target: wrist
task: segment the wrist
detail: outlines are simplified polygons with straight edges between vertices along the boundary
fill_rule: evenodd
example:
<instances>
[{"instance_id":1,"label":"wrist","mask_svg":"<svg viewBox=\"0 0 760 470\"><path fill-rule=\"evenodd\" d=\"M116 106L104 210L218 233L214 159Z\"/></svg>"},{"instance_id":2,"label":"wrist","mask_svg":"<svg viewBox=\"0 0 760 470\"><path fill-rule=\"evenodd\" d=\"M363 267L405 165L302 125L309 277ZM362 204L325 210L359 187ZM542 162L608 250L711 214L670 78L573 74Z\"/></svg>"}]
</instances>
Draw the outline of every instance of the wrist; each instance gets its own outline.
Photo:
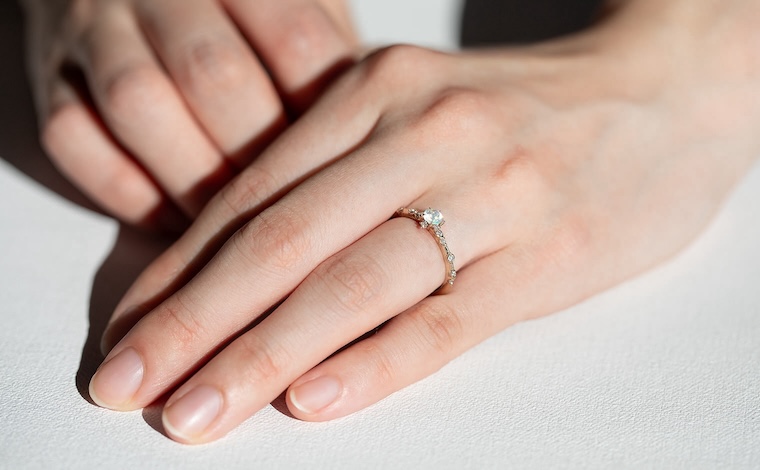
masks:
<instances>
[{"instance_id":1,"label":"wrist","mask_svg":"<svg viewBox=\"0 0 760 470\"><path fill-rule=\"evenodd\" d=\"M754 0L672 0L664 2L660 0L609 0L608 5L608 15L593 33L598 35L616 50L622 40L630 45L637 44L644 48L653 48L665 53L660 55L676 63L682 58L692 63L720 62L720 66L728 72L734 70L760 76L760 2Z\"/></svg>"}]
</instances>

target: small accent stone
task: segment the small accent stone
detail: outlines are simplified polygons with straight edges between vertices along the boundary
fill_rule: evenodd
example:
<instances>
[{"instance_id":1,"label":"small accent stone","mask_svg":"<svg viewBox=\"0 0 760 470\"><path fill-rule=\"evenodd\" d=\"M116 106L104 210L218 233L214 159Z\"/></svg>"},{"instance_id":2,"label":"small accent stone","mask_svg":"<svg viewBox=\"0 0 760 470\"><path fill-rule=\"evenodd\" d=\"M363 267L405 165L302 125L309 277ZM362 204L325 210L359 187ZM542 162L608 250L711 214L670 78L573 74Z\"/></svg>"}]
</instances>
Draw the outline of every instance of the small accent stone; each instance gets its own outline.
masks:
<instances>
[{"instance_id":1,"label":"small accent stone","mask_svg":"<svg viewBox=\"0 0 760 470\"><path fill-rule=\"evenodd\" d=\"M443 224L444 220L442 215L440 211L428 208L423 213L423 217L426 222L431 225L438 226Z\"/></svg>"},{"instance_id":2,"label":"small accent stone","mask_svg":"<svg viewBox=\"0 0 760 470\"><path fill-rule=\"evenodd\" d=\"M451 270L450 272L450 276L452 279L456 278L457 273L456 272L455 270Z\"/></svg>"},{"instance_id":3,"label":"small accent stone","mask_svg":"<svg viewBox=\"0 0 760 470\"><path fill-rule=\"evenodd\" d=\"M449 262L453 262L455 260L455 256L453 254L449 253L447 257L447 258Z\"/></svg>"}]
</instances>

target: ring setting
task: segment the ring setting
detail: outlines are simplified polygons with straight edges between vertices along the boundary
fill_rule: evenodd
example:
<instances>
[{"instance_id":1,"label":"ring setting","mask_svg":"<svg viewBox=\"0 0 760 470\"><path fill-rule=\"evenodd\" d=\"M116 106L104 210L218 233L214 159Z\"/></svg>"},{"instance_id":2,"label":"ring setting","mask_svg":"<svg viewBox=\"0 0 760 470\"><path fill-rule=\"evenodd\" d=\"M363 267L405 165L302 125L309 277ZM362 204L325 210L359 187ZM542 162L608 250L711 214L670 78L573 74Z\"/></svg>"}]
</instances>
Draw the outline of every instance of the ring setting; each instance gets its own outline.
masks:
<instances>
[{"instance_id":1,"label":"ring setting","mask_svg":"<svg viewBox=\"0 0 760 470\"><path fill-rule=\"evenodd\" d=\"M395 216L409 218L418 222L421 228L426 229L436 238L446 265L446 277L439 289L444 287L453 285L457 276L457 272L454 264L455 256L449 248L441 227L444 225L445 221L441 212L436 209L429 208L422 211L417 209L401 207L396 211Z\"/></svg>"}]
</instances>

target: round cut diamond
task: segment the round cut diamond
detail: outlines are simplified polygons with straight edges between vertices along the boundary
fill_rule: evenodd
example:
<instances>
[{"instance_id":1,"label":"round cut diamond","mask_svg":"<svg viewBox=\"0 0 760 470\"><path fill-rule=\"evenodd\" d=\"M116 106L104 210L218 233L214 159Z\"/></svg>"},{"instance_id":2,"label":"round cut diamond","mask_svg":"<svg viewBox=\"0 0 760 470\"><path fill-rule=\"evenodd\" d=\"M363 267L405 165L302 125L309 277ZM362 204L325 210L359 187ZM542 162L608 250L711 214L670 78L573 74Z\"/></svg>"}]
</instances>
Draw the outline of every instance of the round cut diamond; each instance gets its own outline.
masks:
<instances>
[{"instance_id":1,"label":"round cut diamond","mask_svg":"<svg viewBox=\"0 0 760 470\"><path fill-rule=\"evenodd\" d=\"M423 213L423 217L424 221L430 225L437 226L442 225L444 221L443 217L440 211L432 209L426 209Z\"/></svg>"}]
</instances>

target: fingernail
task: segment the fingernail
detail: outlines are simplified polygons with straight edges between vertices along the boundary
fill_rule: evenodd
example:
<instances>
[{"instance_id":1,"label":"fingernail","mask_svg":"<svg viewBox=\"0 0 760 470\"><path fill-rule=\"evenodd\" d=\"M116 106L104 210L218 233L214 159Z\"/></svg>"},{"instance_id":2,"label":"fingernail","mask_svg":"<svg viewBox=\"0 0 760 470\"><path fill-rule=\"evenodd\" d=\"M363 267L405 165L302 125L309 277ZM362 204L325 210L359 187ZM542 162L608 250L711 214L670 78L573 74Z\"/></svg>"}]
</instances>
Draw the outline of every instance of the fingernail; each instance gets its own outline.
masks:
<instances>
[{"instance_id":1,"label":"fingernail","mask_svg":"<svg viewBox=\"0 0 760 470\"><path fill-rule=\"evenodd\" d=\"M112 409L123 409L123 405L129 403L141 385L143 377L143 363L137 351L132 348L126 348L100 367L91 380L89 387L90 397L100 406Z\"/></svg>"},{"instance_id":2,"label":"fingernail","mask_svg":"<svg viewBox=\"0 0 760 470\"><path fill-rule=\"evenodd\" d=\"M328 376L323 376L295 387L290 390L290 401L297 409L305 413L312 414L316 413L325 408L336 400L341 392L342 386L340 382L335 378Z\"/></svg>"},{"instance_id":3,"label":"fingernail","mask_svg":"<svg viewBox=\"0 0 760 470\"><path fill-rule=\"evenodd\" d=\"M168 432L173 436L188 440L201 435L216 418L222 407L222 395L216 388L205 385L200 385L191 390L169 406L165 408L163 415L163 423Z\"/></svg>"}]
</instances>

